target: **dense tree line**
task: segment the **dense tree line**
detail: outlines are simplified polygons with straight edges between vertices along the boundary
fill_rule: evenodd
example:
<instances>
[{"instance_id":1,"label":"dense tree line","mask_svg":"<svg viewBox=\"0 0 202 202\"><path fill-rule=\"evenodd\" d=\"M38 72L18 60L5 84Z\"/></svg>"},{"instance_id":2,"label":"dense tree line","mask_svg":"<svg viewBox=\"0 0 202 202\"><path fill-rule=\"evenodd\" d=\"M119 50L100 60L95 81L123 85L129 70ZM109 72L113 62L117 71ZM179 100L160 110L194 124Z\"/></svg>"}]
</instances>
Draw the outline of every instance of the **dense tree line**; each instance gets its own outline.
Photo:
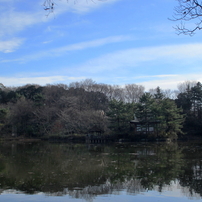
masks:
<instances>
[{"instance_id":1,"label":"dense tree line","mask_svg":"<svg viewBox=\"0 0 202 202\"><path fill-rule=\"evenodd\" d=\"M144 86L133 84L128 84L123 86L103 84L99 84L90 79L79 82L73 82L68 85L62 84L41 86L37 85L29 84L19 87L5 87L1 84L0 93L0 131L2 136L7 136L11 134L15 136L20 135L31 137L38 137L56 135L65 135L88 134L94 128L107 134L119 134L126 135L131 133L130 120L134 119L134 113L141 120L145 120L145 127L151 120L159 120L158 128L156 129L158 137L162 137L177 138L179 134L187 133L200 135L202 124L202 86L200 82L186 82L179 84L178 91L162 90L158 87L145 92Z\"/></svg>"},{"instance_id":2,"label":"dense tree line","mask_svg":"<svg viewBox=\"0 0 202 202\"><path fill-rule=\"evenodd\" d=\"M126 103L119 101L113 100L110 104L108 115L112 123L111 126L114 130L116 134L122 134L124 133L133 135L134 131L131 131L131 126L128 124L132 118L137 119L138 121L144 123L140 126L141 128L141 137L143 133L147 133L146 138L149 138L148 134L153 138L164 138L177 139L178 134L183 134L182 130L184 119L185 119L181 108L178 108L175 101L165 96L157 86L156 93L152 95L152 94L147 92L143 93L143 95L139 97L139 101L136 103ZM150 133L152 127L156 127L152 133Z\"/></svg>"}]
</instances>

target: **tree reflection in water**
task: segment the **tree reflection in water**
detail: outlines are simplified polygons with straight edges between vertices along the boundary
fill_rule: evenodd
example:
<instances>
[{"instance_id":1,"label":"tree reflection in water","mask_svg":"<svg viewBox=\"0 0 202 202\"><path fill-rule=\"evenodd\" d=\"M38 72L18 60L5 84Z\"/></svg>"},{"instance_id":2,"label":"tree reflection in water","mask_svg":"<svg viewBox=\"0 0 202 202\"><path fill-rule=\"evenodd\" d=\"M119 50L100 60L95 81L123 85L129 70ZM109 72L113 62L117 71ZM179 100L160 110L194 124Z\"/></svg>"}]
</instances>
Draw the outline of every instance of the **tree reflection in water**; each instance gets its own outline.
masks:
<instances>
[{"instance_id":1,"label":"tree reflection in water","mask_svg":"<svg viewBox=\"0 0 202 202\"><path fill-rule=\"evenodd\" d=\"M174 184L181 188L182 192L188 197L202 196L202 155L200 143L191 144L185 143L149 143L106 145L62 144L41 143L25 144L13 144L5 143L0 146L0 188L2 191L9 190L15 190L30 194L35 194L39 192L43 192L47 195L68 195L74 198L82 198L89 201L99 195L119 194L120 191L124 190L129 194L137 194L151 190L156 190L159 192L168 187L173 187Z\"/></svg>"}]
</instances>

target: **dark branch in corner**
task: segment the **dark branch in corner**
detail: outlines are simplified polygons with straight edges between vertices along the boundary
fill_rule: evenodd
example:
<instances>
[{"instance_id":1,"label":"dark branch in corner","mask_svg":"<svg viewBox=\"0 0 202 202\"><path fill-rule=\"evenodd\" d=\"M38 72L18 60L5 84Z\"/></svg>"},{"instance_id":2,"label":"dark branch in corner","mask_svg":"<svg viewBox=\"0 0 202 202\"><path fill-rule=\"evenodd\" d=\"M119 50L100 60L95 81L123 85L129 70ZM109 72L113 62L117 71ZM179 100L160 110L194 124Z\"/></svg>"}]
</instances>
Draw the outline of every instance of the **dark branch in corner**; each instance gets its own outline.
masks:
<instances>
[{"instance_id":1,"label":"dark branch in corner","mask_svg":"<svg viewBox=\"0 0 202 202\"><path fill-rule=\"evenodd\" d=\"M48 15L53 12L56 4L54 1L55 0L45 0L43 6L45 11L49 12L48 13L47 15Z\"/></svg>"},{"instance_id":2,"label":"dark branch in corner","mask_svg":"<svg viewBox=\"0 0 202 202\"><path fill-rule=\"evenodd\" d=\"M202 2L198 3L200 2L197 0L177 0L179 5L174 8L174 14L172 19L169 20L176 21L180 21L180 24L175 27L174 27L177 32L177 34L181 34L193 36L197 30L201 30L202 28L202 18L201 20L202 14ZM191 26L184 25L188 23L186 22L191 22L190 25Z\"/></svg>"}]
</instances>

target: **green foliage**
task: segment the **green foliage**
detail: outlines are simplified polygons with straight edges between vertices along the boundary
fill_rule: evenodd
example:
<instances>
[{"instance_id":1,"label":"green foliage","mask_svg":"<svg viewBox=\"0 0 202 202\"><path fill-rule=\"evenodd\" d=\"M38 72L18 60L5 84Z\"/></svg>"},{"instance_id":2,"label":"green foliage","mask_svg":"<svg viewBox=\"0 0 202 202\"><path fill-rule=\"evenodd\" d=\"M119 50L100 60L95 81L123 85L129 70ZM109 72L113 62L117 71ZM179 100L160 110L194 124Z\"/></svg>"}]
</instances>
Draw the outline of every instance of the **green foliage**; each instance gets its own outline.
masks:
<instances>
[{"instance_id":1,"label":"green foliage","mask_svg":"<svg viewBox=\"0 0 202 202\"><path fill-rule=\"evenodd\" d=\"M154 129L154 134L153 135L160 137L164 137L172 139L177 139L177 135L182 132L182 128L184 120L184 116L182 114L182 110L176 106L175 102L174 101L167 98L163 99L157 98L159 99L153 98L152 99L152 95L148 93L145 93L140 99L140 103L136 104L135 113L139 121L143 123L142 126L146 128L145 130L147 131L147 128L153 123L155 122L158 123L153 125Z\"/></svg>"},{"instance_id":2,"label":"green foliage","mask_svg":"<svg viewBox=\"0 0 202 202\"><path fill-rule=\"evenodd\" d=\"M140 102L136 104L135 113L135 114L140 121L143 121L148 122L154 119L155 119L155 115L154 111L155 113L154 104L155 100L154 99L150 93L144 93L140 99Z\"/></svg>"},{"instance_id":3,"label":"green foliage","mask_svg":"<svg viewBox=\"0 0 202 202\"><path fill-rule=\"evenodd\" d=\"M16 93L20 96L18 97L23 97L23 96L27 99L33 101L36 106L39 106L43 105L44 101L44 97L42 93L43 89L43 87L41 87L33 85L29 85L25 86L16 91Z\"/></svg>"},{"instance_id":4,"label":"green foliage","mask_svg":"<svg viewBox=\"0 0 202 202\"><path fill-rule=\"evenodd\" d=\"M11 90L12 91L5 91L1 89L0 90L0 103L3 104L8 104L6 103L11 102L15 103L17 99L17 93Z\"/></svg>"},{"instance_id":5,"label":"green foliage","mask_svg":"<svg viewBox=\"0 0 202 202\"><path fill-rule=\"evenodd\" d=\"M196 85L190 88L187 88L185 92L179 94L176 100L177 105L182 108L184 113L186 116L186 120L184 126L184 130L191 134L196 134L201 135L202 123L202 85L199 81Z\"/></svg>"},{"instance_id":6,"label":"green foliage","mask_svg":"<svg viewBox=\"0 0 202 202\"><path fill-rule=\"evenodd\" d=\"M184 120L184 116L181 109L177 107L174 101L169 99L164 99L157 103L158 107L157 118L160 122L159 134L162 136L164 136L171 139L177 139L178 134L183 134L182 129Z\"/></svg>"},{"instance_id":7,"label":"green foliage","mask_svg":"<svg viewBox=\"0 0 202 202\"><path fill-rule=\"evenodd\" d=\"M43 87L36 85L27 85L15 88L6 88L0 89L0 105L1 103L0 113L1 133L15 133L19 135L23 135L32 137L56 134L64 135L81 134L87 134L93 128L99 128L99 131L104 131L108 134L112 133L120 135L131 134L130 122L135 114L139 121L144 122L141 126L146 132L153 129L150 123L154 122L155 136L166 137L173 139L177 138L177 134L182 133L182 128L184 120L183 112L186 116L186 120L184 130L189 130L193 129L199 133L202 128L202 87L201 83L196 83L196 85L188 88L185 92L179 94L175 104L173 100L166 98L160 87L156 88L152 95L149 93L143 93L144 89L134 84L128 85L124 88L117 86L113 86L101 84L97 84L90 80L84 82L72 84L68 86L60 84L56 85L48 85Z\"/></svg>"},{"instance_id":8,"label":"green foliage","mask_svg":"<svg viewBox=\"0 0 202 202\"><path fill-rule=\"evenodd\" d=\"M130 130L130 119L131 121L133 117L134 105L133 103L124 103L121 101L113 100L109 102L109 110L107 114L107 117L108 115L110 121L110 125L109 126L112 131L117 134L124 134L129 132Z\"/></svg>"},{"instance_id":9,"label":"green foliage","mask_svg":"<svg viewBox=\"0 0 202 202\"><path fill-rule=\"evenodd\" d=\"M7 122L7 118L9 113L9 110L6 108L0 107L0 129L1 129L5 126Z\"/></svg>"},{"instance_id":10,"label":"green foliage","mask_svg":"<svg viewBox=\"0 0 202 202\"><path fill-rule=\"evenodd\" d=\"M164 95L161 91L160 87L157 87L156 90L156 94L154 94L155 99L163 99L164 97Z\"/></svg>"},{"instance_id":11,"label":"green foliage","mask_svg":"<svg viewBox=\"0 0 202 202\"><path fill-rule=\"evenodd\" d=\"M106 128L105 120L105 111L108 107L108 100L105 94L99 92L87 91L83 88L63 88L66 86L56 85L48 85L44 87L41 87L37 85L28 85L11 90L7 89L4 90L0 89L0 103L2 104L2 108L8 108L10 113L9 114L7 124L10 129L9 134L22 135L30 137L35 137L54 134L69 135L67 134L82 133L86 134L92 127L98 126L103 132ZM1 132L5 132L3 128L1 126Z\"/></svg>"}]
</instances>

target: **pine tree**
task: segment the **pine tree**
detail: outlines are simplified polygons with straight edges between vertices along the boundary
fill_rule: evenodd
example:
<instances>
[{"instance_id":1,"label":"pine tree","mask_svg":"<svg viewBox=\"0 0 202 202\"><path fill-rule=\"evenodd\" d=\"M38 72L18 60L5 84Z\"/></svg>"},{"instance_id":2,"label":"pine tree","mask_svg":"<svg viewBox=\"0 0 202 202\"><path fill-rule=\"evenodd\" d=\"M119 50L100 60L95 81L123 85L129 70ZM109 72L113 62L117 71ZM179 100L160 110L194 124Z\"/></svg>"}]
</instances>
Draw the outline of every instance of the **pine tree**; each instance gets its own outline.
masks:
<instances>
[{"instance_id":1,"label":"pine tree","mask_svg":"<svg viewBox=\"0 0 202 202\"><path fill-rule=\"evenodd\" d=\"M178 108L177 107L177 106L173 100L167 98L162 100L158 104L158 114L157 119L160 121L159 134L161 136L172 139L177 139L178 135L179 134L183 134L182 129L184 120L184 116L182 113L182 109Z\"/></svg>"},{"instance_id":2,"label":"pine tree","mask_svg":"<svg viewBox=\"0 0 202 202\"><path fill-rule=\"evenodd\" d=\"M133 116L133 104L131 103L125 103L121 101L113 100L109 102L109 110L107 114L107 115L109 118L110 124L109 126L112 131L117 134L125 134L129 132L130 128L130 120L132 120Z\"/></svg>"},{"instance_id":3,"label":"pine tree","mask_svg":"<svg viewBox=\"0 0 202 202\"><path fill-rule=\"evenodd\" d=\"M183 93L181 93L179 94L177 99L176 100L178 107L182 107L183 111L183 112L186 116L186 118L184 126L184 130L192 135L195 134L201 134L202 124L202 85L199 81L196 85L190 88L186 88L188 89Z\"/></svg>"},{"instance_id":4,"label":"pine tree","mask_svg":"<svg viewBox=\"0 0 202 202\"><path fill-rule=\"evenodd\" d=\"M173 100L167 98L163 99L164 98L160 99L153 98L151 94L147 93L145 93L140 99L140 103L137 104L136 107L135 113L139 121L142 122L142 127L145 127L146 132L153 122L154 131L156 131L156 136L164 137L172 139L177 139L178 134L183 133L182 130L184 119L184 115L182 115L182 110L179 108L177 106ZM154 124L157 123L159 124Z\"/></svg>"}]
</instances>

